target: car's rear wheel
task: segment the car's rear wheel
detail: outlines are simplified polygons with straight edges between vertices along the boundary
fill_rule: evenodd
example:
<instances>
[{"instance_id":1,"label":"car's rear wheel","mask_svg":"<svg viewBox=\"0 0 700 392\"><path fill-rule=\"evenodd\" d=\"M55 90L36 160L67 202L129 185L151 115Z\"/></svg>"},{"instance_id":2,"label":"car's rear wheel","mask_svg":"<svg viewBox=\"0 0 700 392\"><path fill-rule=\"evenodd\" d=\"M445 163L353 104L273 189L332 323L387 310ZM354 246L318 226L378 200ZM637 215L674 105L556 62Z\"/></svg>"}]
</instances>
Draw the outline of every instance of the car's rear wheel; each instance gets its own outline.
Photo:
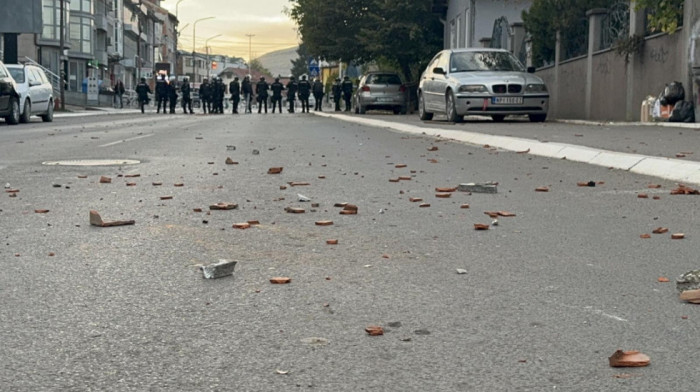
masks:
<instances>
[{"instance_id":1,"label":"car's rear wheel","mask_svg":"<svg viewBox=\"0 0 700 392\"><path fill-rule=\"evenodd\" d=\"M503 122L505 118L505 115L500 115L501 114L497 115L493 115L491 116L494 122Z\"/></svg>"},{"instance_id":2,"label":"car's rear wheel","mask_svg":"<svg viewBox=\"0 0 700 392\"><path fill-rule=\"evenodd\" d=\"M24 104L23 111L20 117L19 121L22 123L27 123L30 121L31 113L31 104L29 100L30 99L26 99Z\"/></svg>"},{"instance_id":3,"label":"car's rear wheel","mask_svg":"<svg viewBox=\"0 0 700 392\"><path fill-rule=\"evenodd\" d=\"M50 100L48 105L47 112L41 116L43 122L52 122L53 120L54 108L54 104L53 100Z\"/></svg>"},{"instance_id":4,"label":"car's rear wheel","mask_svg":"<svg viewBox=\"0 0 700 392\"><path fill-rule=\"evenodd\" d=\"M14 125L19 123L20 118L19 99L15 98L13 98L10 103L11 107L11 111L9 115L5 117L6 122L11 125Z\"/></svg>"},{"instance_id":5,"label":"car's rear wheel","mask_svg":"<svg viewBox=\"0 0 700 392\"><path fill-rule=\"evenodd\" d=\"M419 103L418 107L419 115L420 120L427 121L432 120L433 116L433 113L426 112L425 105L423 94L419 94Z\"/></svg>"},{"instance_id":6,"label":"car's rear wheel","mask_svg":"<svg viewBox=\"0 0 700 392\"><path fill-rule=\"evenodd\" d=\"M462 121L463 117L458 115L456 111L456 104L454 94L449 90L446 97L446 111L445 111L448 122L458 122Z\"/></svg>"},{"instance_id":7,"label":"car's rear wheel","mask_svg":"<svg viewBox=\"0 0 700 392\"><path fill-rule=\"evenodd\" d=\"M530 114L532 115L528 115L530 121L533 122L545 122L547 117L547 114Z\"/></svg>"}]
</instances>

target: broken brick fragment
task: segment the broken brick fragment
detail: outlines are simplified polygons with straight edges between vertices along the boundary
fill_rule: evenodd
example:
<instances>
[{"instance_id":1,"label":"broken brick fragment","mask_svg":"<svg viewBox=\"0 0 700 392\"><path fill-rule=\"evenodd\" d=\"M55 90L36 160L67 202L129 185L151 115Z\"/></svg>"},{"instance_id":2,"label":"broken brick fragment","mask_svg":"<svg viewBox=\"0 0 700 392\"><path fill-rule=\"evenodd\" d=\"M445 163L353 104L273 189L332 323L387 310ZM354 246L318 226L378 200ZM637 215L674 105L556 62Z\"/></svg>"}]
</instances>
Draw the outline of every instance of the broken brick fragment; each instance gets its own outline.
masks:
<instances>
[{"instance_id":1,"label":"broken brick fragment","mask_svg":"<svg viewBox=\"0 0 700 392\"><path fill-rule=\"evenodd\" d=\"M505 217L515 217L516 215L516 214L511 212L505 211L498 211L497 214L498 216Z\"/></svg>"},{"instance_id":2,"label":"broken brick fragment","mask_svg":"<svg viewBox=\"0 0 700 392\"><path fill-rule=\"evenodd\" d=\"M483 224L477 223L475 224L474 225L474 229L480 231L485 230L489 230L489 225L487 224Z\"/></svg>"},{"instance_id":3,"label":"broken brick fragment","mask_svg":"<svg viewBox=\"0 0 700 392\"><path fill-rule=\"evenodd\" d=\"M416 197L413 197L409 198L409 201L412 202L421 202L424 200L421 198Z\"/></svg>"},{"instance_id":4,"label":"broken brick fragment","mask_svg":"<svg viewBox=\"0 0 700 392\"><path fill-rule=\"evenodd\" d=\"M268 170L268 174L279 174L283 171L283 167L270 167Z\"/></svg>"},{"instance_id":5,"label":"broken brick fragment","mask_svg":"<svg viewBox=\"0 0 700 392\"><path fill-rule=\"evenodd\" d=\"M18 189L8 189L4 191L7 193L18 193L21 191Z\"/></svg>"},{"instance_id":6,"label":"broken brick fragment","mask_svg":"<svg viewBox=\"0 0 700 392\"><path fill-rule=\"evenodd\" d=\"M101 176L99 180L99 183L111 183L112 181L111 177Z\"/></svg>"},{"instance_id":7,"label":"broken brick fragment","mask_svg":"<svg viewBox=\"0 0 700 392\"><path fill-rule=\"evenodd\" d=\"M224 202L220 202L209 206L210 211L211 210L232 210L237 208L238 204L234 203Z\"/></svg>"},{"instance_id":8,"label":"broken brick fragment","mask_svg":"<svg viewBox=\"0 0 700 392\"><path fill-rule=\"evenodd\" d=\"M651 235L647 233L643 234L642 235L641 233L640 238L644 239L648 239L651 238Z\"/></svg>"},{"instance_id":9,"label":"broken brick fragment","mask_svg":"<svg viewBox=\"0 0 700 392\"><path fill-rule=\"evenodd\" d=\"M668 232L669 230L668 228L662 227L658 227L651 232L654 234L663 234Z\"/></svg>"},{"instance_id":10,"label":"broken brick fragment","mask_svg":"<svg viewBox=\"0 0 700 392\"><path fill-rule=\"evenodd\" d=\"M659 200L662 198L659 196L653 196L653 198L652 196L653 200Z\"/></svg>"},{"instance_id":11,"label":"broken brick fragment","mask_svg":"<svg viewBox=\"0 0 700 392\"><path fill-rule=\"evenodd\" d=\"M316 220L315 225L320 226L328 226L333 225L333 221L327 220L323 220L321 221L317 221Z\"/></svg>"},{"instance_id":12,"label":"broken brick fragment","mask_svg":"<svg viewBox=\"0 0 700 392\"><path fill-rule=\"evenodd\" d=\"M636 196L639 198L646 199L648 198L648 195L645 193L640 193Z\"/></svg>"},{"instance_id":13,"label":"broken brick fragment","mask_svg":"<svg viewBox=\"0 0 700 392\"><path fill-rule=\"evenodd\" d=\"M492 218L497 218L499 215L497 211L485 211L484 214L485 214Z\"/></svg>"},{"instance_id":14,"label":"broken brick fragment","mask_svg":"<svg viewBox=\"0 0 700 392\"><path fill-rule=\"evenodd\" d=\"M346 202L343 202L341 203L336 203L335 202L334 207L344 207L350 203Z\"/></svg>"},{"instance_id":15,"label":"broken brick fragment","mask_svg":"<svg viewBox=\"0 0 700 392\"><path fill-rule=\"evenodd\" d=\"M137 185L137 184L133 182L130 182L126 183L127 188L128 187L132 187Z\"/></svg>"},{"instance_id":16,"label":"broken brick fragment","mask_svg":"<svg viewBox=\"0 0 700 392\"><path fill-rule=\"evenodd\" d=\"M423 203L418 206L421 208L427 208L431 206L429 203Z\"/></svg>"},{"instance_id":17,"label":"broken brick fragment","mask_svg":"<svg viewBox=\"0 0 700 392\"><path fill-rule=\"evenodd\" d=\"M535 191L538 192L549 192L549 188L545 186L541 186L543 187L539 187L535 188Z\"/></svg>"},{"instance_id":18,"label":"broken brick fragment","mask_svg":"<svg viewBox=\"0 0 700 392\"><path fill-rule=\"evenodd\" d=\"M430 163L438 163L438 160L436 159L428 159L427 161Z\"/></svg>"},{"instance_id":19,"label":"broken brick fragment","mask_svg":"<svg viewBox=\"0 0 700 392\"><path fill-rule=\"evenodd\" d=\"M274 278L270 278L270 283L275 284L286 284L291 283L291 278L287 277L272 277Z\"/></svg>"},{"instance_id":20,"label":"broken brick fragment","mask_svg":"<svg viewBox=\"0 0 700 392\"><path fill-rule=\"evenodd\" d=\"M661 185L657 184L650 184L646 187L652 189L657 189L662 187Z\"/></svg>"},{"instance_id":21,"label":"broken brick fragment","mask_svg":"<svg viewBox=\"0 0 700 392\"><path fill-rule=\"evenodd\" d=\"M85 175L78 175L77 178L81 179L85 179L89 176Z\"/></svg>"},{"instance_id":22,"label":"broken brick fragment","mask_svg":"<svg viewBox=\"0 0 700 392\"><path fill-rule=\"evenodd\" d=\"M698 304L700 303L700 289L696 289L692 290L686 290L681 292L680 295L680 300L687 301L691 303Z\"/></svg>"},{"instance_id":23,"label":"broken brick fragment","mask_svg":"<svg viewBox=\"0 0 700 392\"><path fill-rule=\"evenodd\" d=\"M437 198L450 198L452 194L450 193L436 193L435 196Z\"/></svg>"},{"instance_id":24,"label":"broken brick fragment","mask_svg":"<svg viewBox=\"0 0 700 392\"><path fill-rule=\"evenodd\" d=\"M230 165L236 164L236 162L231 159L233 158L227 157L225 161L225 164Z\"/></svg>"},{"instance_id":25,"label":"broken brick fragment","mask_svg":"<svg viewBox=\"0 0 700 392\"><path fill-rule=\"evenodd\" d=\"M665 283L670 282L670 279L665 277L660 277L656 280L658 280L658 282Z\"/></svg>"},{"instance_id":26,"label":"broken brick fragment","mask_svg":"<svg viewBox=\"0 0 700 392\"><path fill-rule=\"evenodd\" d=\"M38 214L44 214L49 212L49 210L47 209L35 209L34 212Z\"/></svg>"},{"instance_id":27,"label":"broken brick fragment","mask_svg":"<svg viewBox=\"0 0 700 392\"><path fill-rule=\"evenodd\" d=\"M251 225L250 224L246 222L241 222L243 223L234 223L232 227L236 229L247 229L251 227Z\"/></svg>"},{"instance_id":28,"label":"broken brick fragment","mask_svg":"<svg viewBox=\"0 0 700 392\"><path fill-rule=\"evenodd\" d=\"M407 181L412 179L412 177L410 176L399 176L399 180L402 180Z\"/></svg>"},{"instance_id":29,"label":"broken brick fragment","mask_svg":"<svg viewBox=\"0 0 700 392\"><path fill-rule=\"evenodd\" d=\"M283 185L281 185L280 188L280 190L286 190L287 188L287 186Z\"/></svg>"},{"instance_id":30,"label":"broken brick fragment","mask_svg":"<svg viewBox=\"0 0 700 392\"><path fill-rule=\"evenodd\" d=\"M671 238L674 239L682 239L684 238L684 234L682 233L675 233L671 235Z\"/></svg>"},{"instance_id":31,"label":"broken brick fragment","mask_svg":"<svg viewBox=\"0 0 700 392\"><path fill-rule=\"evenodd\" d=\"M173 199L173 196L162 196L161 195L160 200L169 200Z\"/></svg>"},{"instance_id":32,"label":"broken brick fragment","mask_svg":"<svg viewBox=\"0 0 700 392\"><path fill-rule=\"evenodd\" d=\"M338 213L341 215L357 215L358 211L356 210L342 210Z\"/></svg>"},{"instance_id":33,"label":"broken brick fragment","mask_svg":"<svg viewBox=\"0 0 700 392\"><path fill-rule=\"evenodd\" d=\"M135 225L135 220L117 221L104 221L98 212L94 210L90 210L90 218L89 220L91 225L95 226L104 227L120 226L127 225Z\"/></svg>"},{"instance_id":34,"label":"broken brick fragment","mask_svg":"<svg viewBox=\"0 0 700 392\"><path fill-rule=\"evenodd\" d=\"M464 204L460 205L460 208L463 209L469 209L470 207L470 205L468 204Z\"/></svg>"},{"instance_id":35,"label":"broken brick fragment","mask_svg":"<svg viewBox=\"0 0 700 392\"><path fill-rule=\"evenodd\" d=\"M643 354L638 351L627 351L617 350L613 355L609 357L609 363L611 367L641 367L646 366L650 364L650 359L647 355Z\"/></svg>"},{"instance_id":36,"label":"broken brick fragment","mask_svg":"<svg viewBox=\"0 0 700 392\"><path fill-rule=\"evenodd\" d=\"M175 183L174 186L177 187L182 187L185 185L182 183Z\"/></svg>"},{"instance_id":37,"label":"broken brick fragment","mask_svg":"<svg viewBox=\"0 0 700 392\"><path fill-rule=\"evenodd\" d=\"M193 211L194 212L200 213L204 211L200 208L194 208Z\"/></svg>"},{"instance_id":38,"label":"broken brick fragment","mask_svg":"<svg viewBox=\"0 0 700 392\"><path fill-rule=\"evenodd\" d=\"M135 178L140 177L140 174L128 174L123 176L126 178Z\"/></svg>"},{"instance_id":39,"label":"broken brick fragment","mask_svg":"<svg viewBox=\"0 0 700 392\"><path fill-rule=\"evenodd\" d=\"M298 186L307 186L311 184L307 182L290 182L289 185L293 187Z\"/></svg>"},{"instance_id":40,"label":"broken brick fragment","mask_svg":"<svg viewBox=\"0 0 700 392\"><path fill-rule=\"evenodd\" d=\"M246 222L250 225L258 225L260 224L259 220L249 220Z\"/></svg>"},{"instance_id":41,"label":"broken brick fragment","mask_svg":"<svg viewBox=\"0 0 700 392\"><path fill-rule=\"evenodd\" d=\"M162 182L152 182L152 185L155 186L161 186L162 184Z\"/></svg>"},{"instance_id":42,"label":"broken brick fragment","mask_svg":"<svg viewBox=\"0 0 700 392\"><path fill-rule=\"evenodd\" d=\"M679 184L679 186L671 191L670 195L696 195L700 194L698 190L688 187L682 184Z\"/></svg>"},{"instance_id":43,"label":"broken brick fragment","mask_svg":"<svg viewBox=\"0 0 700 392\"><path fill-rule=\"evenodd\" d=\"M408 166L405 164L397 164L396 163L395 168L404 168Z\"/></svg>"},{"instance_id":44,"label":"broken brick fragment","mask_svg":"<svg viewBox=\"0 0 700 392\"><path fill-rule=\"evenodd\" d=\"M298 214L305 213L305 209L304 208L292 207L286 207L285 210L286 212L291 213Z\"/></svg>"},{"instance_id":45,"label":"broken brick fragment","mask_svg":"<svg viewBox=\"0 0 700 392\"><path fill-rule=\"evenodd\" d=\"M396 183L400 181L400 178L393 178L388 180L390 181L388 182L392 182Z\"/></svg>"},{"instance_id":46,"label":"broken brick fragment","mask_svg":"<svg viewBox=\"0 0 700 392\"><path fill-rule=\"evenodd\" d=\"M328 239L327 241L326 239L326 244L331 245L336 245L338 244L338 240L336 239Z\"/></svg>"},{"instance_id":47,"label":"broken brick fragment","mask_svg":"<svg viewBox=\"0 0 700 392\"><path fill-rule=\"evenodd\" d=\"M384 334L384 329L380 326L369 326L365 328L366 333L370 336L380 336Z\"/></svg>"},{"instance_id":48,"label":"broken brick fragment","mask_svg":"<svg viewBox=\"0 0 700 392\"><path fill-rule=\"evenodd\" d=\"M324 175L319 175L318 178L320 179L324 179L327 177Z\"/></svg>"},{"instance_id":49,"label":"broken brick fragment","mask_svg":"<svg viewBox=\"0 0 700 392\"><path fill-rule=\"evenodd\" d=\"M454 187L436 187L435 190L436 192L441 193L445 193L456 192L458 188Z\"/></svg>"},{"instance_id":50,"label":"broken brick fragment","mask_svg":"<svg viewBox=\"0 0 700 392\"><path fill-rule=\"evenodd\" d=\"M358 211L358 206L353 204L346 204L343 206L343 210L354 211Z\"/></svg>"},{"instance_id":51,"label":"broken brick fragment","mask_svg":"<svg viewBox=\"0 0 700 392\"><path fill-rule=\"evenodd\" d=\"M430 146L432 147L428 147L427 150L430 151L438 151L439 148L436 146Z\"/></svg>"}]
</instances>

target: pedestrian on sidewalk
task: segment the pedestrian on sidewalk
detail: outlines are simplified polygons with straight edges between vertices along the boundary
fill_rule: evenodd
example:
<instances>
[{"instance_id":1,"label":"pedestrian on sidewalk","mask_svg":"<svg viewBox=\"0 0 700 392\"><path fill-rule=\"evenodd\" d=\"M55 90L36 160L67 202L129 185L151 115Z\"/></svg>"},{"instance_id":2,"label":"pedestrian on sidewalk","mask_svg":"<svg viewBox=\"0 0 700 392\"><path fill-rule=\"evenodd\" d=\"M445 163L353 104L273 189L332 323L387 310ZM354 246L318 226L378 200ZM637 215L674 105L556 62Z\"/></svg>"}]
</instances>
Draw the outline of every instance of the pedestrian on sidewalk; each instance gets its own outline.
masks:
<instances>
[{"instance_id":1,"label":"pedestrian on sidewalk","mask_svg":"<svg viewBox=\"0 0 700 392\"><path fill-rule=\"evenodd\" d=\"M137 94L140 108L142 113L144 113L144 106L149 103L149 99L148 94L152 93L151 89L146 82L146 78L141 78L140 83L136 86L135 90Z\"/></svg>"},{"instance_id":2,"label":"pedestrian on sidewalk","mask_svg":"<svg viewBox=\"0 0 700 392\"><path fill-rule=\"evenodd\" d=\"M238 107L240 100L240 85L239 78L236 76L233 81L229 85L229 93L231 94L232 108L233 106L232 113L234 114L238 114Z\"/></svg>"},{"instance_id":3,"label":"pedestrian on sidewalk","mask_svg":"<svg viewBox=\"0 0 700 392\"><path fill-rule=\"evenodd\" d=\"M315 111L322 111L322 101L324 94L324 87L322 82L321 82L320 78L316 78L314 81L312 89L313 89L313 93L315 100Z\"/></svg>"},{"instance_id":4,"label":"pedestrian on sidewalk","mask_svg":"<svg viewBox=\"0 0 700 392\"><path fill-rule=\"evenodd\" d=\"M345 102L345 111L350 113L351 107L351 99L353 91L353 84L349 77L345 75L341 87L343 93L343 97Z\"/></svg>"},{"instance_id":5,"label":"pedestrian on sidewalk","mask_svg":"<svg viewBox=\"0 0 700 392\"><path fill-rule=\"evenodd\" d=\"M119 108L123 108L123 96L125 92L125 88L123 82L119 79L118 79L114 87L115 96L118 101Z\"/></svg>"},{"instance_id":6,"label":"pedestrian on sidewalk","mask_svg":"<svg viewBox=\"0 0 700 392\"><path fill-rule=\"evenodd\" d=\"M293 114L295 111L295 106L296 94L298 89L298 85L296 81L294 76L291 76L286 86L287 92L287 99L289 103L289 107L288 112Z\"/></svg>"}]
</instances>

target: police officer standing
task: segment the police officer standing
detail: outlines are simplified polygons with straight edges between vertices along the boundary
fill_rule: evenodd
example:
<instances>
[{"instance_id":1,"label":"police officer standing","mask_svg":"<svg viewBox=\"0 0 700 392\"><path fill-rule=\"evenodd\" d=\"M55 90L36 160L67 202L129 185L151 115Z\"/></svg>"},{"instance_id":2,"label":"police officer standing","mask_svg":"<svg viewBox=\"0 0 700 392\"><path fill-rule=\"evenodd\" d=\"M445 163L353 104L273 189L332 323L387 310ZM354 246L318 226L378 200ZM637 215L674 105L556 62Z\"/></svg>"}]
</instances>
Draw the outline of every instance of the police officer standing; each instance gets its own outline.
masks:
<instances>
[{"instance_id":1,"label":"police officer standing","mask_svg":"<svg viewBox=\"0 0 700 392\"><path fill-rule=\"evenodd\" d=\"M295 105L296 94L298 89L298 85L296 81L294 76L291 76L286 86L287 92L287 99L289 103L289 107L288 112L290 113L294 113Z\"/></svg>"},{"instance_id":2,"label":"police officer standing","mask_svg":"<svg viewBox=\"0 0 700 392\"><path fill-rule=\"evenodd\" d=\"M284 86L279 80L278 76L272 84L271 83L270 89L272 92L271 103L272 101L272 113L275 113L275 107L278 106L280 115L282 112L282 91L284 90Z\"/></svg>"},{"instance_id":3,"label":"police officer standing","mask_svg":"<svg viewBox=\"0 0 700 392\"><path fill-rule=\"evenodd\" d=\"M332 87L333 100L334 100L335 107L335 111L337 112L341 111L340 105L340 101L342 96L342 91L341 80L340 78L336 78L334 83Z\"/></svg>"},{"instance_id":4,"label":"police officer standing","mask_svg":"<svg viewBox=\"0 0 700 392\"><path fill-rule=\"evenodd\" d=\"M138 100L142 113L144 113L144 106L148 103L149 99L148 94L152 93L150 88L146 82L146 78L141 78L140 83L137 84L135 90L138 96Z\"/></svg>"},{"instance_id":5,"label":"police officer standing","mask_svg":"<svg viewBox=\"0 0 700 392\"><path fill-rule=\"evenodd\" d=\"M341 87L343 93L343 97L345 102L345 111L348 112L351 110L351 99L353 91L353 84L349 77L345 76L342 82Z\"/></svg>"},{"instance_id":6,"label":"police officer standing","mask_svg":"<svg viewBox=\"0 0 700 392\"><path fill-rule=\"evenodd\" d=\"M312 91L313 89L313 93L315 100L315 111L322 111L322 101L324 94L324 88L323 84L319 78L316 78L313 84Z\"/></svg>"},{"instance_id":7,"label":"police officer standing","mask_svg":"<svg viewBox=\"0 0 700 392\"><path fill-rule=\"evenodd\" d=\"M214 114L223 114L223 100L225 92L224 90L224 86L220 78L216 77L213 81L212 95L213 109Z\"/></svg>"},{"instance_id":8,"label":"police officer standing","mask_svg":"<svg viewBox=\"0 0 700 392\"><path fill-rule=\"evenodd\" d=\"M252 86L249 75L245 76L241 86L242 91L244 98L244 103L246 107L245 109L245 113L252 113L252 101L253 91Z\"/></svg>"},{"instance_id":9,"label":"police officer standing","mask_svg":"<svg viewBox=\"0 0 700 392\"><path fill-rule=\"evenodd\" d=\"M167 103L169 91L168 93L168 84L165 79L165 75L160 75L157 80L155 90L156 90L157 104L157 113L160 113L161 105L162 105L164 114L167 114Z\"/></svg>"},{"instance_id":10,"label":"police officer standing","mask_svg":"<svg viewBox=\"0 0 700 392\"><path fill-rule=\"evenodd\" d=\"M232 106L233 108L232 113L237 115L238 111L238 107L240 100L240 85L238 77L234 77L234 79L229 85L229 92L231 95Z\"/></svg>"},{"instance_id":11,"label":"police officer standing","mask_svg":"<svg viewBox=\"0 0 700 392\"><path fill-rule=\"evenodd\" d=\"M187 113L189 107L190 114L193 114L192 106L191 93L191 88L189 83L188 78L185 77L181 85L180 89L182 96L182 107L184 114L188 114Z\"/></svg>"},{"instance_id":12,"label":"police officer standing","mask_svg":"<svg viewBox=\"0 0 700 392\"><path fill-rule=\"evenodd\" d=\"M207 112L211 113L210 99L211 91L211 87L206 77L202 82L200 86L199 93L200 99L204 113L206 114Z\"/></svg>"},{"instance_id":13,"label":"police officer standing","mask_svg":"<svg viewBox=\"0 0 700 392\"><path fill-rule=\"evenodd\" d=\"M261 76L259 81L256 86L256 93L259 106L258 107L258 113L261 113L262 108L264 103L265 113L267 115L267 103L269 86L264 77Z\"/></svg>"},{"instance_id":14,"label":"police officer standing","mask_svg":"<svg viewBox=\"0 0 700 392\"><path fill-rule=\"evenodd\" d=\"M311 89L311 85L307 80L305 74L301 79L298 84L298 92L299 98L301 102L302 108L302 113L309 112L309 98Z\"/></svg>"},{"instance_id":15,"label":"police officer standing","mask_svg":"<svg viewBox=\"0 0 700 392\"><path fill-rule=\"evenodd\" d=\"M170 111L169 110L170 114L175 114L175 110L178 96L177 92L176 81L175 79L171 79L169 82L168 87L168 95Z\"/></svg>"},{"instance_id":16,"label":"police officer standing","mask_svg":"<svg viewBox=\"0 0 700 392\"><path fill-rule=\"evenodd\" d=\"M222 77L217 77L217 82L219 86L219 95L218 99L219 107L219 113L222 114L224 113L224 103L226 91L226 86L223 82L221 78Z\"/></svg>"}]
</instances>

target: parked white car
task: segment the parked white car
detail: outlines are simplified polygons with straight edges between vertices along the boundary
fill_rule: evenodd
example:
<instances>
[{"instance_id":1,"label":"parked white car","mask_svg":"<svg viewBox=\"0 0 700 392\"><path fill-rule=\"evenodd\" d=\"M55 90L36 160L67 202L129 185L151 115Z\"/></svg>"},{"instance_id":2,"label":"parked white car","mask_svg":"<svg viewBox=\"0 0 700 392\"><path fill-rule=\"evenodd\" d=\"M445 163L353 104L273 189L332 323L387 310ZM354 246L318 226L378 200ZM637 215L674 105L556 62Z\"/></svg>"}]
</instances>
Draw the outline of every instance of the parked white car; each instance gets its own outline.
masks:
<instances>
[{"instance_id":1,"label":"parked white car","mask_svg":"<svg viewBox=\"0 0 700 392\"><path fill-rule=\"evenodd\" d=\"M480 115L491 116L494 121L502 121L508 115L527 115L532 122L544 122L547 116L549 99L549 93L543 80L534 74L534 69L527 69L509 52L502 49L482 49L471 48L465 49L442 50L432 59L420 79L418 93L420 119L431 120L434 113L444 113L448 120L454 122L461 121L465 115Z\"/></svg>"},{"instance_id":2,"label":"parked white car","mask_svg":"<svg viewBox=\"0 0 700 392\"><path fill-rule=\"evenodd\" d=\"M45 123L53 121L54 105L53 89L50 82L41 68L32 65L12 64L5 64L8 70L15 81L20 95L20 122L24 123L29 122L31 115L39 115Z\"/></svg>"}]
</instances>

